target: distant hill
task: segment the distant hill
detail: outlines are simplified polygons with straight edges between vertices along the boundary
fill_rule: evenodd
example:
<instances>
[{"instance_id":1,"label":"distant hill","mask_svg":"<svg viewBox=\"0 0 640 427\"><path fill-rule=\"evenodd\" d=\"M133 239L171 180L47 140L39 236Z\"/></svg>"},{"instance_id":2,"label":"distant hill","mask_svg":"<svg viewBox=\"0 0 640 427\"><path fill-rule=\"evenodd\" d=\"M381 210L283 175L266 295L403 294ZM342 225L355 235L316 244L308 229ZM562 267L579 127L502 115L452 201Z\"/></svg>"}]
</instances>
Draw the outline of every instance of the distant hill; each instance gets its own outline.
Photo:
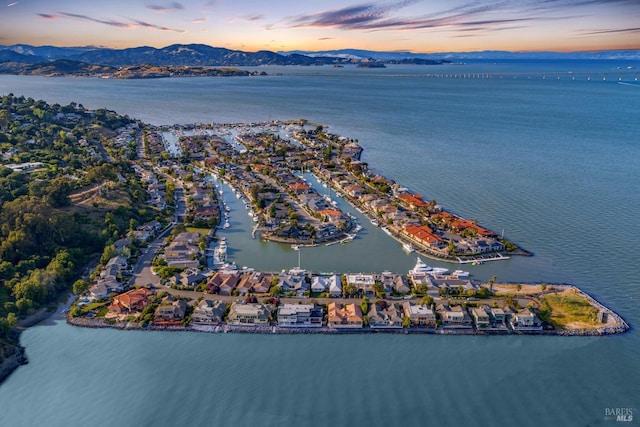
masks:
<instances>
[{"instance_id":1,"label":"distant hill","mask_svg":"<svg viewBox=\"0 0 640 427\"><path fill-rule=\"evenodd\" d=\"M640 60L640 50L625 50L582 52L521 52L499 51L455 52L425 53L418 53L398 51L386 52L352 49L342 49L338 50L314 51L298 51L278 52L283 55L295 54L313 57L322 56L337 57L354 61L359 61L367 59L372 59L389 63L410 63L414 59L416 64L421 60L444 60L456 62L467 60L485 61L504 60L616 60Z\"/></svg>"},{"instance_id":2,"label":"distant hill","mask_svg":"<svg viewBox=\"0 0 640 427\"><path fill-rule=\"evenodd\" d=\"M58 48L49 46L35 47L26 45L0 46L0 52L12 52L23 57L14 56L10 53L5 53L6 59L0 58L0 62L20 62L27 63L42 62L47 60L68 59L85 63L113 66L147 65L166 66L248 66L271 65L322 65L342 63L343 59L332 57L311 57L299 54L283 55L269 51L248 52L223 48L219 48L201 44L194 44L184 45L177 44L161 48L157 48L146 46L123 49L93 48ZM34 61L37 56L40 61Z\"/></svg>"},{"instance_id":3,"label":"distant hill","mask_svg":"<svg viewBox=\"0 0 640 427\"><path fill-rule=\"evenodd\" d=\"M556 60L595 60L599 59L640 60L640 50L581 52L560 53L556 52L516 52L498 51L427 53L400 52L386 52L352 49L321 51L300 51L278 52L266 51L248 52L210 46L202 44L176 44L161 48L145 46L123 49L116 49L93 47L77 47L33 46L21 44L9 46L0 46L0 63L12 63L11 67L4 65L5 70L12 67L16 68L18 64L33 64L59 60L68 60L94 65L121 67L140 65L161 66L218 67L274 65L302 65L307 66L353 64L374 61L390 64L405 64L434 65L453 62L494 61L508 61L531 60L535 61Z\"/></svg>"}]
</instances>

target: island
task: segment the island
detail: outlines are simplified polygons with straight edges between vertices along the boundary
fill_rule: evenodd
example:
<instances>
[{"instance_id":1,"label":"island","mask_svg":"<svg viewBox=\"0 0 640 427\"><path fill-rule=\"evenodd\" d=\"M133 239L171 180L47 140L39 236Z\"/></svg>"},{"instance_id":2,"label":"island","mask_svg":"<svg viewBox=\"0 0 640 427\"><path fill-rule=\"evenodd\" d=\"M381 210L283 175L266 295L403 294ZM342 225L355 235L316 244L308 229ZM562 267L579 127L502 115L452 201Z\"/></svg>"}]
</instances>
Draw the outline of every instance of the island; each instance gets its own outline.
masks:
<instances>
[{"instance_id":1,"label":"island","mask_svg":"<svg viewBox=\"0 0 640 427\"><path fill-rule=\"evenodd\" d=\"M362 159L363 150L356 140L328 132L326 126L301 120L250 123L153 126L106 109L90 110L75 102L65 106L8 94L0 102L0 378L26 360L17 339L20 330L52 314L72 290L76 297L65 309L68 321L77 326L207 331L280 332L364 332L593 335L625 332L629 327L622 318L573 285L545 283L499 283L495 276L483 284L464 270L431 267L423 261L429 257L457 264L499 261L514 255L531 255L497 233L447 211L437 203L373 171ZM403 249L416 254L416 265L409 272L377 272L354 274L328 274L295 268L269 272L237 267L228 257L228 243L218 232L230 226L224 194L234 192L254 222L253 236L299 251L349 242L359 238L360 217L341 210L336 200L341 198L371 224L400 242Z\"/></svg>"}]
</instances>

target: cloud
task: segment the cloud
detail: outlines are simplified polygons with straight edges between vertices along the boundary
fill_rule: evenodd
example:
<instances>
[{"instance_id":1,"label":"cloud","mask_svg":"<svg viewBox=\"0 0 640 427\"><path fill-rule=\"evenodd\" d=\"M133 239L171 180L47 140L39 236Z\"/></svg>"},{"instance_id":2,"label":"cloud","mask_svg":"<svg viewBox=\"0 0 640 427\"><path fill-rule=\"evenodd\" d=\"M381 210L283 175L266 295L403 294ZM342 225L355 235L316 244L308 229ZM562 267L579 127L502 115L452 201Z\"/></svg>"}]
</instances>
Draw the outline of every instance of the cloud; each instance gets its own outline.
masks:
<instances>
[{"instance_id":1,"label":"cloud","mask_svg":"<svg viewBox=\"0 0 640 427\"><path fill-rule=\"evenodd\" d=\"M581 35L597 35L601 34L622 33L640 33L640 27L633 27L631 28L610 29L590 30L585 30L581 31Z\"/></svg>"},{"instance_id":2,"label":"cloud","mask_svg":"<svg viewBox=\"0 0 640 427\"><path fill-rule=\"evenodd\" d=\"M147 8L152 10L158 13L163 13L180 10L184 10L184 6L181 4L177 2L173 2L169 4L155 5L148 5Z\"/></svg>"},{"instance_id":3,"label":"cloud","mask_svg":"<svg viewBox=\"0 0 640 427\"><path fill-rule=\"evenodd\" d=\"M334 40L334 38L332 37L321 37L323 38L319 38L316 40L323 41L330 40Z\"/></svg>"},{"instance_id":4,"label":"cloud","mask_svg":"<svg viewBox=\"0 0 640 427\"><path fill-rule=\"evenodd\" d=\"M133 24L119 21L98 19L85 15L78 14L66 12L59 12L59 16L60 15L70 18L98 23L110 26L127 29L134 28Z\"/></svg>"},{"instance_id":5,"label":"cloud","mask_svg":"<svg viewBox=\"0 0 640 427\"><path fill-rule=\"evenodd\" d=\"M194 24L202 24L208 21L206 17L201 17L203 18L197 18L192 20L191 23Z\"/></svg>"},{"instance_id":6,"label":"cloud","mask_svg":"<svg viewBox=\"0 0 640 427\"><path fill-rule=\"evenodd\" d=\"M356 5L334 10L327 11L305 16L301 15L289 18L287 25L294 28L299 27L335 27L345 29L350 29L371 28L380 24L382 20L395 11L417 2L417 0L403 0L391 3L373 3Z\"/></svg>"},{"instance_id":7,"label":"cloud","mask_svg":"<svg viewBox=\"0 0 640 427\"><path fill-rule=\"evenodd\" d=\"M421 15L399 16L400 11L420 1L418 0L396 0L365 3L353 5L306 15L291 16L285 19L283 25L288 28L300 28L309 27L372 31L395 30L437 29L453 30L482 25L486 31L513 28L512 23L525 23L529 21L542 21L572 19L580 17L590 6L631 5L638 5L638 0L500 0L489 2L471 1L446 9ZM560 13L567 16L555 16ZM577 10L583 11L579 16Z\"/></svg>"},{"instance_id":8,"label":"cloud","mask_svg":"<svg viewBox=\"0 0 640 427\"><path fill-rule=\"evenodd\" d=\"M255 13L256 14L250 14L239 16L233 17L228 20L229 23L244 22L257 22L261 21L265 19L265 17L263 14L259 14Z\"/></svg>"},{"instance_id":9,"label":"cloud","mask_svg":"<svg viewBox=\"0 0 640 427\"><path fill-rule=\"evenodd\" d=\"M7 4L7 7L12 7L20 3L20 1L15 1L17 2L14 2Z\"/></svg>"},{"instance_id":10,"label":"cloud","mask_svg":"<svg viewBox=\"0 0 640 427\"><path fill-rule=\"evenodd\" d=\"M156 29L162 31L184 33L186 32L185 30L175 29L170 28L153 24L138 20L133 20L134 23L142 27L147 28Z\"/></svg>"},{"instance_id":11,"label":"cloud","mask_svg":"<svg viewBox=\"0 0 640 427\"><path fill-rule=\"evenodd\" d=\"M60 18L67 18L86 21L114 27L124 29L148 28L163 31L182 33L187 31L179 29L174 29L150 23L144 21L131 19L128 21L119 21L108 19L102 19L96 18L86 15L67 12L59 12L56 14L51 14L39 13L38 16L48 20L54 20Z\"/></svg>"}]
</instances>

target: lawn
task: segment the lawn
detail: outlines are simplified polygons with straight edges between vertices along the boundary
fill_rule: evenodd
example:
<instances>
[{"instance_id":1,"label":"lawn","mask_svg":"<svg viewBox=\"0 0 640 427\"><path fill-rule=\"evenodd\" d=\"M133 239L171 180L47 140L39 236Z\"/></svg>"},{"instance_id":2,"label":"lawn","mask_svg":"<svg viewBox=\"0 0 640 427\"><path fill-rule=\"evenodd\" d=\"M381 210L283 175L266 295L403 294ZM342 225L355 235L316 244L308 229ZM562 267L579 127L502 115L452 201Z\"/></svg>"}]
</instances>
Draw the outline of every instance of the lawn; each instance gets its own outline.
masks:
<instances>
[{"instance_id":1,"label":"lawn","mask_svg":"<svg viewBox=\"0 0 640 427\"><path fill-rule=\"evenodd\" d=\"M598 309L594 307L586 297L572 290L568 290L558 294L549 294L545 296L545 300L551 310L550 321L556 328L563 329L587 329L602 325L597 321Z\"/></svg>"}]
</instances>

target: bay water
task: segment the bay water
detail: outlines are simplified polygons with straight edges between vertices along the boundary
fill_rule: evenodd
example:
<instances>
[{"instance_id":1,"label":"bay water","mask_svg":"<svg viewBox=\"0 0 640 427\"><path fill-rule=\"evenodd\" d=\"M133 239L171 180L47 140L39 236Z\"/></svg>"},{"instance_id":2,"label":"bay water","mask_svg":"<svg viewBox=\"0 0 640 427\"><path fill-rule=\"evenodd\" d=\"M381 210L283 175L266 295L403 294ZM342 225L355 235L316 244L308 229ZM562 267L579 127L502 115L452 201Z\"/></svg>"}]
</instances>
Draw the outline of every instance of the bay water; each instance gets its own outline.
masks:
<instances>
[{"instance_id":1,"label":"bay water","mask_svg":"<svg viewBox=\"0 0 640 427\"><path fill-rule=\"evenodd\" d=\"M0 76L0 94L12 93L60 104L75 102L90 108L107 108L154 124L263 121L302 118L328 126L328 130L357 140L364 148L363 160L373 169L463 217L500 232L535 255L469 267L474 277L485 280L494 275L501 281L575 283L634 324L638 324L640 293L637 220L640 216L640 89L635 64L600 61L532 64L460 64L436 67L393 66L383 69L308 67L264 67L269 76L238 78L196 78L141 80L82 79ZM14 372L0 387L0 425L16 426L275 425L410 425L611 425L608 408L632 409L640 420L640 339L635 329L623 335L604 337L506 337L371 335L274 335L175 333L79 329L54 318L21 334L30 363ZM350 244L301 249L301 267L316 271L359 272L388 270L405 273L416 262L398 244L360 217L364 232ZM252 221L230 193L225 195L232 207L231 228L226 232L230 257L240 265L273 271L296 266L299 256L290 247L251 239ZM432 265L454 267L431 260Z\"/></svg>"}]
</instances>

